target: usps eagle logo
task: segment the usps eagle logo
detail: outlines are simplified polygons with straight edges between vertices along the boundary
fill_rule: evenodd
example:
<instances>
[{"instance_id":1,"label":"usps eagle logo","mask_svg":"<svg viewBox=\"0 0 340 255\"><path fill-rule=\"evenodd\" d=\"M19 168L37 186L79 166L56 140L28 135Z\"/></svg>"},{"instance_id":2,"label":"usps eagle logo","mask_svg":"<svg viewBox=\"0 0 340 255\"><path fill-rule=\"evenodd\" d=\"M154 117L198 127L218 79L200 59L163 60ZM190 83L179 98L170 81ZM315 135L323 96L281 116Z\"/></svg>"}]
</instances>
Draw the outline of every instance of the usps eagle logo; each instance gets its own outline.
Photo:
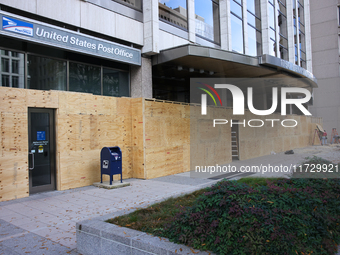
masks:
<instances>
[{"instance_id":1,"label":"usps eagle logo","mask_svg":"<svg viewBox=\"0 0 340 255\"><path fill-rule=\"evenodd\" d=\"M11 18L3 16L2 21L2 26L3 30L11 32L33 37L33 24L25 22Z\"/></svg>"}]
</instances>

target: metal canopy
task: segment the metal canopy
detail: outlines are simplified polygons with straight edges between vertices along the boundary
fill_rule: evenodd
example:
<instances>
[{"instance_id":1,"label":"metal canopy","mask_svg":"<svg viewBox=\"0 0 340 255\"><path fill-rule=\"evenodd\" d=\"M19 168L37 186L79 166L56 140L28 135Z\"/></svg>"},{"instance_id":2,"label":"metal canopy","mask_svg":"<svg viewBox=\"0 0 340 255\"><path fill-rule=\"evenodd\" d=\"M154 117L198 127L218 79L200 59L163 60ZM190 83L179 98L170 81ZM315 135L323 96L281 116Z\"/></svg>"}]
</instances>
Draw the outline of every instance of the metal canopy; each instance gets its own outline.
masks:
<instances>
[{"instance_id":1,"label":"metal canopy","mask_svg":"<svg viewBox=\"0 0 340 255\"><path fill-rule=\"evenodd\" d=\"M313 74L302 68L289 62L269 55L265 55L258 57L253 57L237 53L208 47L189 44L161 51L160 54L153 56L152 60L153 66L153 77L167 79L178 80L196 77L211 77L255 78L307 78L301 80L301 84L294 85L311 89L317 87L317 81Z\"/></svg>"}]
</instances>

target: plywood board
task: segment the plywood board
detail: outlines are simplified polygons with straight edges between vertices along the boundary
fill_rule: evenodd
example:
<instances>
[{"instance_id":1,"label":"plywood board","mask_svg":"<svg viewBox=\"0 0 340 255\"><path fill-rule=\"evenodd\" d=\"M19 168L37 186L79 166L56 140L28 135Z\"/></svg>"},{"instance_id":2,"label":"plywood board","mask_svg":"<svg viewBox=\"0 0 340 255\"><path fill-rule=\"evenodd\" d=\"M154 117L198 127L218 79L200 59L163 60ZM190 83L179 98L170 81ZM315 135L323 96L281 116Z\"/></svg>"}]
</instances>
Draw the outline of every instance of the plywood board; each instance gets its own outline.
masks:
<instances>
[{"instance_id":1,"label":"plywood board","mask_svg":"<svg viewBox=\"0 0 340 255\"><path fill-rule=\"evenodd\" d=\"M27 111L27 99L26 95L27 91L24 89L0 87L0 112L24 113L28 112Z\"/></svg>"},{"instance_id":2,"label":"plywood board","mask_svg":"<svg viewBox=\"0 0 340 255\"><path fill-rule=\"evenodd\" d=\"M33 90L29 90L31 89L27 90L27 106L30 107L49 108L58 108L59 106L59 93L56 91L51 91Z\"/></svg>"},{"instance_id":3,"label":"plywood board","mask_svg":"<svg viewBox=\"0 0 340 255\"><path fill-rule=\"evenodd\" d=\"M0 145L2 149L2 153L6 152L10 152L14 155L22 152L27 154L28 148L28 134L27 117L27 113L22 113L0 112L1 123L0 130L2 134L1 138Z\"/></svg>"}]
</instances>

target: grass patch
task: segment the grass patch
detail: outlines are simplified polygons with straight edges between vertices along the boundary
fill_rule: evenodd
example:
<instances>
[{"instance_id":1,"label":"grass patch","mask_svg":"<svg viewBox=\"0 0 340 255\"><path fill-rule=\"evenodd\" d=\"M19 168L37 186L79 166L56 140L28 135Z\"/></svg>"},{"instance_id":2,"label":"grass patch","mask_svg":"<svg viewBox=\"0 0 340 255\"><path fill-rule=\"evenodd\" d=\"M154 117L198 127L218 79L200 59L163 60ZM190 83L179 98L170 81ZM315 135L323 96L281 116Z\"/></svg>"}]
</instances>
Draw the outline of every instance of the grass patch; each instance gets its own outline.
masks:
<instances>
[{"instance_id":1,"label":"grass patch","mask_svg":"<svg viewBox=\"0 0 340 255\"><path fill-rule=\"evenodd\" d=\"M266 186L270 183L276 182L277 181L283 178L272 178L254 177L244 177L246 178L242 178L236 181L239 183L243 183L248 185L252 187L261 186Z\"/></svg>"},{"instance_id":2,"label":"grass patch","mask_svg":"<svg viewBox=\"0 0 340 255\"><path fill-rule=\"evenodd\" d=\"M205 188L186 195L175 198L170 198L160 203L154 204L144 209L140 209L130 214L121 216L108 220L107 222L145 232L157 235L163 228L163 226L171 222L171 220L174 216L185 208L190 207L195 203L196 199L206 191Z\"/></svg>"},{"instance_id":3,"label":"grass patch","mask_svg":"<svg viewBox=\"0 0 340 255\"><path fill-rule=\"evenodd\" d=\"M235 181L224 180L208 188L177 198L172 198L144 209L138 210L130 214L108 220L108 222L168 238L173 242L180 243L202 250L207 250L219 254L237 255L276 254L314 254L327 255L336 254L337 246L340 242L340 179L304 179L252 178L248 177ZM312 158L313 162L325 162L318 159Z\"/></svg>"}]
</instances>

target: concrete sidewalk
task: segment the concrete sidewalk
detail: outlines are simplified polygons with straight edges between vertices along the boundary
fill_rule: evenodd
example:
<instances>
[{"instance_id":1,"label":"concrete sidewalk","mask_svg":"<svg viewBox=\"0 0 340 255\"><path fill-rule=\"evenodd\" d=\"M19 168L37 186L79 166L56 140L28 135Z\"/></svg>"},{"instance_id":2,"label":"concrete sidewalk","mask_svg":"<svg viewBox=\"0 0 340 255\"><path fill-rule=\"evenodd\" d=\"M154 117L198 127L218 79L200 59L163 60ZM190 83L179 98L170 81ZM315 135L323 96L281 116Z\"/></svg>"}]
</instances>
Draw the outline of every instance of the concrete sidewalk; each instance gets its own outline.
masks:
<instances>
[{"instance_id":1,"label":"concrete sidewalk","mask_svg":"<svg viewBox=\"0 0 340 255\"><path fill-rule=\"evenodd\" d=\"M33 195L27 198L4 202L0 202L0 254L78 254L76 250L76 232L75 228L76 222L101 216L108 218L116 212L123 210L127 212L135 208L143 207L163 200L169 197L191 192L213 184L223 178L239 178L245 174L235 173L213 177L213 179L204 179L190 178L190 172L148 180L129 179L131 186L110 190L90 186L64 191L54 191ZM280 164L285 163L294 164L302 162L304 157L315 155L330 159L340 159L340 149L318 146L295 150L295 155L286 155L282 153L244 161L237 161L230 164L237 166L244 165L254 165L262 163Z\"/></svg>"},{"instance_id":2,"label":"concrete sidewalk","mask_svg":"<svg viewBox=\"0 0 340 255\"><path fill-rule=\"evenodd\" d=\"M110 190L108 190L91 186L64 191L55 191L33 195L27 198L19 199L0 203L0 254L77 254L76 247L75 224L80 221L124 210L128 211L135 208L146 206L155 202L160 201L172 196L176 196L182 193L187 193L211 185L216 182L215 180L193 179L189 177L189 173L182 174L150 180L141 180L133 179L125 180L131 183L131 186Z\"/></svg>"}]
</instances>

